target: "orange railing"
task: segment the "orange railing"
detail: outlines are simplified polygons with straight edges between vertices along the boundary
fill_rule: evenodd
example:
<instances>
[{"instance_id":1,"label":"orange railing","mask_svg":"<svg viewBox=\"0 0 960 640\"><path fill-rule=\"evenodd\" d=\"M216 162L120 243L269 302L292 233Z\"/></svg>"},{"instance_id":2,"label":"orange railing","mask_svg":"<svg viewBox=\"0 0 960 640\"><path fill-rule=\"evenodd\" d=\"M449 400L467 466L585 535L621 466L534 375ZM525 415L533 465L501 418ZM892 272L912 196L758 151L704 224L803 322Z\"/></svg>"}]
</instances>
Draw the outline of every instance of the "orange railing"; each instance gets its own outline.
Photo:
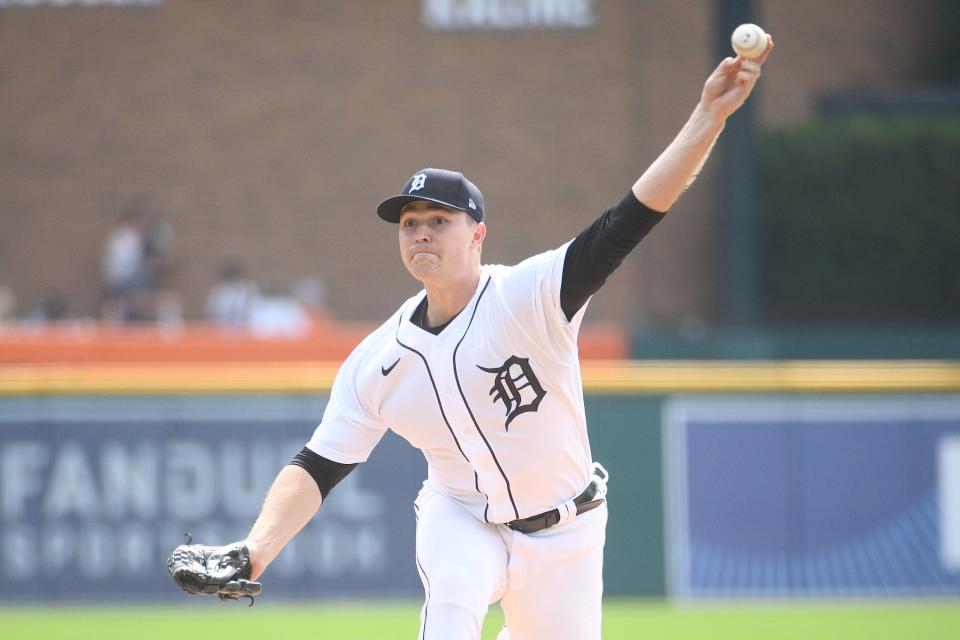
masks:
<instances>
[{"instance_id":1,"label":"orange railing","mask_svg":"<svg viewBox=\"0 0 960 640\"><path fill-rule=\"evenodd\" d=\"M107 328L96 326L68 326L48 328L0 328L0 365L86 363L179 363L338 362L346 358L352 350L375 326L371 324L359 324L324 322L302 337L294 339L261 339L243 333L223 331L206 325L189 325L174 329L150 328ZM629 357L630 345L628 331L614 325L585 326L580 336L581 359L625 359Z\"/></svg>"}]
</instances>

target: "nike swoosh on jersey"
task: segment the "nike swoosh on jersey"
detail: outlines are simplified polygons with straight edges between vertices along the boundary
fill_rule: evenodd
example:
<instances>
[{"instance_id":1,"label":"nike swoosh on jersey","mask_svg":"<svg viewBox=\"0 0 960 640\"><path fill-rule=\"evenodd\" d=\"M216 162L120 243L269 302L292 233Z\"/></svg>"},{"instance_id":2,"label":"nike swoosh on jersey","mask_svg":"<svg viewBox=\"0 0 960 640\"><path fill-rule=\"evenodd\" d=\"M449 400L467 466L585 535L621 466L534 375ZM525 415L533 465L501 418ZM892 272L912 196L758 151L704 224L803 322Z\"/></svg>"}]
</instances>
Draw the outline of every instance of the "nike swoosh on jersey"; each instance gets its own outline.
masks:
<instances>
[{"instance_id":1,"label":"nike swoosh on jersey","mask_svg":"<svg viewBox=\"0 0 960 640\"><path fill-rule=\"evenodd\" d=\"M399 357L393 364L388 367L381 367L381 371L383 376L387 376L396 366L399 363L400 359Z\"/></svg>"}]
</instances>

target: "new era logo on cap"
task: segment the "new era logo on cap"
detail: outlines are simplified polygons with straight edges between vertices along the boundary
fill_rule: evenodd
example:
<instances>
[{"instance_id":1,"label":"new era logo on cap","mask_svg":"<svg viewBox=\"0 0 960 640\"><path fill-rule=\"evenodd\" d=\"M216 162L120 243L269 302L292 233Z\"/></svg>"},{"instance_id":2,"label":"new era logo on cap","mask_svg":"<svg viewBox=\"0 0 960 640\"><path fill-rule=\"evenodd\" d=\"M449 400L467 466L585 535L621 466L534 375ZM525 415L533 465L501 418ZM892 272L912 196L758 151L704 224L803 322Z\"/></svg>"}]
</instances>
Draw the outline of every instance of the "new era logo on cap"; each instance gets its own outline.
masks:
<instances>
[{"instance_id":1,"label":"new era logo on cap","mask_svg":"<svg viewBox=\"0 0 960 640\"><path fill-rule=\"evenodd\" d=\"M443 169L427 168L416 173L409 179L399 194L381 202L377 209L377 213L381 218L390 222L398 223L402 209L406 204L418 200L434 202L449 208L463 211L479 222L484 220L483 196L477 187L461 173Z\"/></svg>"}]
</instances>

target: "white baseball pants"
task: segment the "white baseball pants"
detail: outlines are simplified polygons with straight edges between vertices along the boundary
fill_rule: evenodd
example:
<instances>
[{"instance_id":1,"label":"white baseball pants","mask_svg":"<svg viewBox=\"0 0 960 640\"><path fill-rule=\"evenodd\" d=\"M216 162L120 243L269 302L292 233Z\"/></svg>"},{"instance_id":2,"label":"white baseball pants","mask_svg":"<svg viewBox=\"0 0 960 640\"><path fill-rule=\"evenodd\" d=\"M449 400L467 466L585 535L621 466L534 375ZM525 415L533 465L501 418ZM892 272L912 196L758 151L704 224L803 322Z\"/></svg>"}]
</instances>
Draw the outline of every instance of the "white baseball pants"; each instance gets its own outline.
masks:
<instances>
[{"instance_id":1,"label":"white baseball pants","mask_svg":"<svg viewBox=\"0 0 960 640\"><path fill-rule=\"evenodd\" d=\"M607 518L606 504L551 528L528 535L513 531L504 525L493 525L480 522L456 501L435 491L427 481L417 499L417 537L416 560L425 592L425 602L421 612L420 640L479 640L484 617L490 604L500 601L506 620L506 632L498 636L501 640L600 640L601 633L602 560Z\"/></svg>"}]
</instances>

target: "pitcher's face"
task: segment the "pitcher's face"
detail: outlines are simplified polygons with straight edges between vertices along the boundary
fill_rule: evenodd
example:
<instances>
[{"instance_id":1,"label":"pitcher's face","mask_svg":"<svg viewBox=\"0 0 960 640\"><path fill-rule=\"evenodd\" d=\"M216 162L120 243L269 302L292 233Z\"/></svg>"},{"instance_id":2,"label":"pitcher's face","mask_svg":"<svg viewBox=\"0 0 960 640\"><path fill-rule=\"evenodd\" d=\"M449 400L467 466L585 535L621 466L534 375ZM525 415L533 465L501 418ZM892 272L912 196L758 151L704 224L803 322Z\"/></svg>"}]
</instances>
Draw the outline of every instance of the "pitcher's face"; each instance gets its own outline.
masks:
<instances>
[{"instance_id":1,"label":"pitcher's face","mask_svg":"<svg viewBox=\"0 0 960 640\"><path fill-rule=\"evenodd\" d=\"M476 222L465 212L448 208L429 201L417 200L404 207L399 224L399 243L402 261L413 277L422 282L458 281L473 272L479 265L479 248L485 235L485 224Z\"/></svg>"}]
</instances>

